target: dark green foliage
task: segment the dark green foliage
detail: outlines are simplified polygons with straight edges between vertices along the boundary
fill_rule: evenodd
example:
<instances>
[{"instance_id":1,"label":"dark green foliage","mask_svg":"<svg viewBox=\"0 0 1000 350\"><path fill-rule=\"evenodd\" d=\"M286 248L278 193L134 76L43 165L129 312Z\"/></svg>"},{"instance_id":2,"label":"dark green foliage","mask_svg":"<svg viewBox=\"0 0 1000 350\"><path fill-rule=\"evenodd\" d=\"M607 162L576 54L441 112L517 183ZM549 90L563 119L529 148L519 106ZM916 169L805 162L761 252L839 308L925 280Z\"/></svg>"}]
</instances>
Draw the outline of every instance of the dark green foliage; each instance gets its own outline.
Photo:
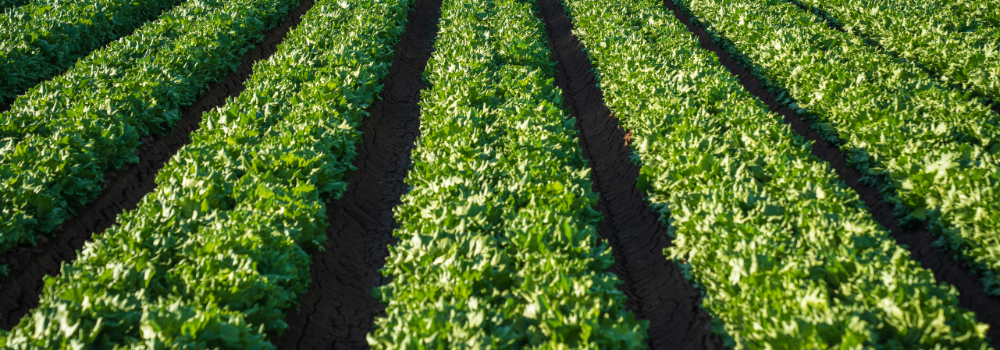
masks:
<instances>
[{"instance_id":1,"label":"dark green foliage","mask_svg":"<svg viewBox=\"0 0 1000 350\"><path fill-rule=\"evenodd\" d=\"M15 7L23 5L28 3L28 0L0 0L0 12L2 12Z\"/></svg>"}]
</instances>

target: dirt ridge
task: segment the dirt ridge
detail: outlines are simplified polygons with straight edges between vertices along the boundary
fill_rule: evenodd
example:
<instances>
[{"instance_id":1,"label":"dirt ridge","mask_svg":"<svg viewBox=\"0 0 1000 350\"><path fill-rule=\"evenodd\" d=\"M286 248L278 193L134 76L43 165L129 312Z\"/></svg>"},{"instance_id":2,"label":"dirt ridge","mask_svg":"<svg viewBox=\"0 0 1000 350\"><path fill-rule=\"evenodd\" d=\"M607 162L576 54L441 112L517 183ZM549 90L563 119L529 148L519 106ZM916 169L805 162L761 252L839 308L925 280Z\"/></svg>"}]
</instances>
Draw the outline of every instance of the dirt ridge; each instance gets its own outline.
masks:
<instances>
[{"instance_id":1,"label":"dirt ridge","mask_svg":"<svg viewBox=\"0 0 1000 350\"><path fill-rule=\"evenodd\" d=\"M252 73L253 64L274 54L285 35L301 21L301 17L313 6L313 0L302 0L300 4L291 10L281 23L270 30L262 31L265 37L262 43L256 45L244 55L237 69L229 74L221 81L213 84L192 106L182 109L182 117L172 132L164 137L144 136L138 153L139 164L127 164L121 168L104 174L105 188L95 200L77 214L69 218L49 235L41 237L35 246L22 246L0 255L0 264L8 264L9 275L0 277L0 328L8 330L15 326L24 315L37 306L44 285L43 276L59 274L62 262L72 262L77 256L76 252L95 234L101 233L115 224L117 216L126 210L134 210L144 196L155 189L155 175L179 149L190 142L189 135L199 128L203 113L225 104L227 97L236 97L245 89L244 82Z\"/></svg>"},{"instance_id":2,"label":"dirt ridge","mask_svg":"<svg viewBox=\"0 0 1000 350\"><path fill-rule=\"evenodd\" d=\"M812 153L822 160L828 162L843 182L858 193L875 220L890 231L890 236L909 249L913 258L920 262L921 266L931 271L939 283L944 282L959 289L959 302L961 307L974 311L978 321L991 325L987 335L991 338L993 347L1000 348L1000 297L986 295L982 285L964 262L958 261L932 244L937 239L928 229L927 222L913 227L902 228L893 214L893 206L883 200L879 190L860 182L862 174L848 164L840 149L827 143L803 118L776 100L774 94L748 69L744 67L730 54L714 42L715 36L711 34L699 23L693 23L687 13L670 0L664 0L664 4L698 39L702 48L713 52L719 57L719 61L734 75L747 90L762 100L771 111L781 115L796 133L813 142Z\"/></svg>"},{"instance_id":3,"label":"dirt ridge","mask_svg":"<svg viewBox=\"0 0 1000 350\"><path fill-rule=\"evenodd\" d=\"M598 229L599 234L611 244L615 263L609 270L624 282L619 288L627 295L627 306L638 318L650 321L647 342L651 349L722 349L722 339L711 333L711 317L700 307L701 293L685 280L678 265L663 255L662 250L672 245L666 229L644 199L647 195L636 187L639 171L637 166L630 164L631 149L627 144L627 131L620 128L618 122L604 102L603 92L597 87L592 65L576 36L572 33L573 25L558 0L539 0L540 15L545 23L550 48L557 63L556 85L563 91L565 104L575 119L581 148L592 169L593 190L599 194L598 209L605 218Z\"/></svg>"},{"instance_id":4,"label":"dirt ridge","mask_svg":"<svg viewBox=\"0 0 1000 350\"><path fill-rule=\"evenodd\" d=\"M360 129L363 133L354 165L357 169L348 176L348 189L340 199L329 201L327 207L329 241L323 252L312 252L311 282L298 310L292 310L285 317L291 328L273 342L280 349L310 349L331 348L368 349L366 334L373 331L375 317L384 314L385 306L371 296L373 288L390 282L379 273L388 255L388 246L397 240L391 235L396 226L392 209L401 202L400 197L410 189L404 182L411 163L410 155L419 134L420 93L425 87L422 75L433 50L433 41L437 34L442 0L417 0L408 18L405 30L396 47L390 70L383 83L382 98L370 107L370 117L365 119Z\"/></svg>"}]
</instances>

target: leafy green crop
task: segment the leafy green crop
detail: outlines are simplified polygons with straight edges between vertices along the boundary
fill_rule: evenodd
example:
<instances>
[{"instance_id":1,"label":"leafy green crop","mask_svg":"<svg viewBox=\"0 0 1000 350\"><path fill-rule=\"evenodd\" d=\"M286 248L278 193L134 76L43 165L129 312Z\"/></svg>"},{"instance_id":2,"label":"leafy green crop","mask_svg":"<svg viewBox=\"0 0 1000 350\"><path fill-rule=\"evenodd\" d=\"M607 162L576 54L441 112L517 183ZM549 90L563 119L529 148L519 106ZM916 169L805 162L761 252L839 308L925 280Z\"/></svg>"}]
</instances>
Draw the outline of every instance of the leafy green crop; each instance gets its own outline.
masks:
<instances>
[{"instance_id":1,"label":"leafy green crop","mask_svg":"<svg viewBox=\"0 0 1000 350\"><path fill-rule=\"evenodd\" d=\"M275 26L297 1L291 0L243 0L233 1L190 1L166 14L161 19L85 58L66 74L40 84L14 102L11 111L0 114L0 203L4 209L0 216L0 252L19 244L34 241L39 232L48 232L61 223L70 214L90 203L103 189L103 172L139 161L136 154L142 135L166 135L180 118L180 108L191 105L208 88L208 84L222 78L238 65L244 53L262 39L261 30Z\"/></svg>"},{"instance_id":2,"label":"leafy green crop","mask_svg":"<svg viewBox=\"0 0 1000 350\"><path fill-rule=\"evenodd\" d=\"M77 1L49 0L24 1L0 0L0 9L23 4L27 5L4 11L0 18L0 103L7 102L39 82L60 74L75 63L77 59L106 44L131 32L181 0L81 0Z\"/></svg>"},{"instance_id":3,"label":"leafy green crop","mask_svg":"<svg viewBox=\"0 0 1000 350\"><path fill-rule=\"evenodd\" d=\"M917 62L932 74L942 75L943 84L952 84L974 91L979 96L1000 103L1000 27L1000 14L975 18L969 18L953 13L951 4L962 0L932 0L916 2L893 0L796 0L804 4L827 13L835 23L841 24L844 29L853 34L866 36L895 55ZM978 1L989 5L989 1Z\"/></svg>"},{"instance_id":4,"label":"leafy green crop","mask_svg":"<svg viewBox=\"0 0 1000 350\"><path fill-rule=\"evenodd\" d=\"M715 318L712 329L737 349L892 349L939 348L989 349L984 339L988 326L977 323L974 314L959 307L955 289L936 285L932 273L922 268L873 220L855 192L843 185L827 164L811 155L810 145L788 127L719 63L715 55L701 48L690 32L658 0L625 0L612 3L598 0L565 0L565 5L572 18L578 35L591 58L608 106L634 136L635 161L642 164L639 185L650 193L649 202L674 237L674 246L664 252L683 267L687 278L704 291L703 307Z\"/></svg>"},{"instance_id":5,"label":"leafy green crop","mask_svg":"<svg viewBox=\"0 0 1000 350\"><path fill-rule=\"evenodd\" d=\"M604 270L613 263L609 248L595 232L601 216L594 208L598 196L590 191L589 170L580 154L573 122L562 109L561 92L553 86L554 68L541 22L534 16L534 0L450 0L444 2L438 37L425 77L431 87L422 93L421 135L412 154L413 165L405 181L413 187L396 209L398 245L392 247L383 272L394 277L391 283L374 291L388 304L385 317L376 319L376 331L367 338L374 349L460 348L547 349L578 348L645 348L647 321L638 322L624 306L625 296L615 288L619 280Z\"/></svg>"},{"instance_id":6,"label":"leafy green crop","mask_svg":"<svg viewBox=\"0 0 1000 350\"><path fill-rule=\"evenodd\" d=\"M205 114L201 127L186 146L157 174L157 189L145 197L137 209L118 217L118 224L88 243L72 265L63 265L61 275L48 277L40 305L1 340L12 349L46 348L51 349L128 347L142 349L274 349L266 339L285 330L284 313L295 305L309 283L309 258L304 249L324 246L326 224L324 198L338 198L347 187L344 179L356 154L354 146L361 139L356 129L376 95L392 61L392 51L403 29L411 0L319 0L269 59L256 63L245 91L224 106Z\"/></svg>"},{"instance_id":7,"label":"leafy green crop","mask_svg":"<svg viewBox=\"0 0 1000 350\"><path fill-rule=\"evenodd\" d=\"M779 100L806 116L828 141L839 144L849 163L867 176L864 180L881 189L885 199L896 206L896 214L904 224L928 218L932 231L945 237L944 244L967 259L984 272L983 282L988 293L1000 294L1000 190L1000 117L967 93L952 90L942 85L912 63L898 60L862 43L860 38L830 29L821 20L802 11L796 5L778 0L690 0L682 3L725 41L723 46L738 57L779 96Z\"/></svg>"}]
</instances>

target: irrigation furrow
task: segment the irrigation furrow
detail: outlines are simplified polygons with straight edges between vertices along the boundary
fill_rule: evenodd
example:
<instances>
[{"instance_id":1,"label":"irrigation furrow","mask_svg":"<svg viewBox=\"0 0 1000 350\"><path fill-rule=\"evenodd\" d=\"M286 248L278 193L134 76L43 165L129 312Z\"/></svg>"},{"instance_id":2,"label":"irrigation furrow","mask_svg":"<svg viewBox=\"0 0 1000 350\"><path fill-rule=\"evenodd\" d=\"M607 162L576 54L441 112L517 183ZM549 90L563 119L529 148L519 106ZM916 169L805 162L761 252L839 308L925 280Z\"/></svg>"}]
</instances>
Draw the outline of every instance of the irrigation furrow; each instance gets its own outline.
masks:
<instances>
[{"instance_id":1,"label":"irrigation furrow","mask_svg":"<svg viewBox=\"0 0 1000 350\"><path fill-rule=\"evenodd\" d=\"M990 328L988 333L994 347L1000 347L1000 297L986 295L983 286L969 270L965 264L956 260L932 244L936 239L927 228L926 222L916 227L902 229L893 214L893 206L883 200L879 190L861 182L862 174L847 163L846 159L838 147L830 145L798 114L779 102L775 97L752 72L744 67L729 53L714 42L717 38L706 31L704 27L697 23L692 23L691 18L674 1L664 0L664 4L699 40L702 48L713 52L719 57L719 61L737 78L744 87L767 105L771 111L781 115L794 131L806 139L814 142L812 149L813 154L822 160L828 162L845 184L859 194L875 220L890 231L890 235L900 244L905 245L922 267L931 270L939 283L944 282L957 288L960 292L959 296L960 306L975 312L978 321L989 324Z\"/></svg>"},{"instance_id":2,"label":"irrigation furrow","mask_svg":"<svg viewBox=\"0 0 1000 350\"><path fill-rule=\"evenodd\" d=\"M686 281L676 263L663 257L663 249L672 245L665 228L644 200L647 194L635 187L640 172L638 167L630 163L631 150L628 145L628 131L620 128L618 120L605 104L602 91L596 86L592 65L572 31L573 25L558 0L538 0L540 13L545 23L551 49L557 62L556 84L564 93L566 105L575 119L584 156L593 170L591 178L594 191L600 194L598 208L605 218L598 229L599 234L610 242L615 262L610 270L624 282L620 287L628 297L628 308L640 318L650 321L648 343L651 349L723 349L721 339L711 333L711 318L700 306L700 292Z\"/></svg>"},{"instance_id":3,"label":"irrigation furrow","mask_svg":"<svg viewBox=\"0 0 1000 350\"><path fill-rule=\"evenodd\" d=\"M263 32L264 40L243 56L239 66L222 80L214 84L191 106L182 110L182 117L170 134L160 138L149 136L143 138L143 144L137 152L139 164L127 164L121 168L104 174L105 186L98 198L76 215L68 219L32 247L19 247L0 255L0 264L7 264L9 274L0 277L0 328L9 329L18 323L22 316L37 306L44 284L43 278L47 275L58 275L62 263L69 263L76 259L77 253L93 235L104 231L114 224L117 216L126 210L135 209L144 196L156 188L155 175L180 148L190 142L189 135L199 128L203 113L225 104L227 98L237 96L245 89L244 82L250 77L254 63L271 57L288 32L300 22L302 17L313 5L313 0L303 0L278 26Z\"/></svg>"},{"instance_id":4,"label":"irrigation furrow","mask_svg":"<svg viewBox=\"0 0 1000 350\"><path fill-rule=\"evenodd\" d=\"M419 133L420 92L425 86L421 76L433 50L433 41L437 34L442 0L417 0L409 15L405 30L395 50L392 64L383 84L382 99L372 104L361 128L363 135L357 150L358 155L353 164L357 168L348 178L349 187L340 199L331 201L327 208L328 227L326 232L329 238L324 252L312 252L311 282L297 312L290 312L285 319L291 328L273 343L280 349L368 348L365 335L371 332L376 315L383 313L385 306L371 296L372 288L388 283L378 270L382 267L388 254L387 246L395 241L392 232L396 226L392 211L408 188L404 182L410 162L410 152Z\"/></svg>"}]
</instances>

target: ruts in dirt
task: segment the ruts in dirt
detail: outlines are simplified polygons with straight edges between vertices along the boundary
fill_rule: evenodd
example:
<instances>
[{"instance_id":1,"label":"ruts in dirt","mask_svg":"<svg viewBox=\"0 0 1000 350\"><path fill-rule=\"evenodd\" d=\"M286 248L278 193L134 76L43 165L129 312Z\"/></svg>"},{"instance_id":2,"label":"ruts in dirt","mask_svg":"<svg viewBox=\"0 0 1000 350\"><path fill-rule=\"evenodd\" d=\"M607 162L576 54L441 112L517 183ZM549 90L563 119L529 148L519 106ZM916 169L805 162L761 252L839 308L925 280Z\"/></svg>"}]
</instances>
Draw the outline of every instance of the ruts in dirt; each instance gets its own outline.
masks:
<instances>
[{"instance_id":1,"label":"ruts in dirt","mask_svg":"<svg viewBox=\"0 0 1000 350\"><path fill-rule=\"evenodd\" d=\"M912 258L920 262L921 266L932 271L936 280L956 287L960 291L959 300L960 306L975 312L978 321L990 325L988 335L992 340L992 347L1000 348L1000 297L987 295L984 291L983 286L970 271L965 263L956 260L932 244L936 239L928 229L926 223L910 228L902 228L893 215L893 206L883 201L880 191L861 182L862 174L848 164L840 149L825 142L816 131L810 128L809 123L786 106L781 104L762 82L743 66L729 53L714 43L713 39L725 40L712 35L699 23L692 23L690 18L679 6L670 0L664 0L664 4L699 40L702 48L712 51L719 57L719 61L735 76L746 89L766 103L770 110L782 116L785 122L791 125L792 130L808 140L813 141L812 153L820 159L829 163L844 183L857 192L876 221L890 231L890 236L910 250Z\"/></svg>"},{"instance_id":2,"label":"ruts in dirt","mask_svg":"<svg viewBox=\"0 0 1000 350\"><path fill-rule=\"evenodd\" d=\"M0 328L8 330L15 326L24 315L37 306L43 289L45 276L59 274L62 262L71 263L77 256L77 252L95 234L103 232L114 224L117 216L126 210L135 209L142 198L157 187L154 181L157 173L180 148L190 142L190 134L199 128L203 113L225 104L226 98L238 96L245 88L243 82L251 76L253 64L259 60L269 58L289 31L301 21L301 17L313 6L313 0L302 0L300 4L289 12L284 21L272 29L263 31L265 39L244 55L238 68L229 74L221 81L214 84L192 105L181 110L182 118L170 134L161 138L146 136L141 139L142 144L137 152L139 164L128 164L117 170L109 171L104 174L105 188L95 200L55 229L47 236L43 235L35 246L19 247L0 255L0 264L7 264L10 274L0 277Z\"/></svg>"},{"instance_id":3,"label":"ruts in dirt","mask_svg":"<svg viewBox=\"0 0 1000 350\"><path fill-rule=\"evenodd\" d=\"M360 129L363 133L354 165L357 169L348 176L349 187L340 199L328 202L328 243L323 252L314 252L309 289L303 297L298 311L290 311L286 319L291 328L273 342L280 349L368 349L366 334L373 331L375 317L384 313L385 306L372 296L372 289L390 282L380 271L388 254L388 246L396 241L391 232L396 226L392 209L402 202L400 198L409 188L404 181L411 163L411 153L419 133L420 93L425 87L422 75L433 50L433 43L437 34L442 0L417 0L398 44L379 100L369 108L370 116L364 120Z\"/></svg>"},{"instance_id":4,"label":"ruts in dirt","mask_svg":"<svg viewBox=\"0 0 1000 350\"><path fill-rule=\"evenodd\" d=\"M615 263L609 270L624 282L619 288L627 295L627 306L638 318L650 321L647 342L651 349L723 349L722 340L711 333L711 317L700 307L701 293L685 280L678 265L664 256L663 249L672 245L666 229L644 199L647 195L636 187L639 171L637 166L630 164L631 150L627 143L627 131L620 128L617 118L613 116L603 99L603 93L597 86L590 61L573 32L573 24L567 16L559 0L538 0L540 15L545 23L551 51L557 62L555 84L563 91L565 103L576 121L581 149L592 168L593 190L599 194L598 208L604 218L597 232L611 244Z\"/></svg>"}]
</instances>

